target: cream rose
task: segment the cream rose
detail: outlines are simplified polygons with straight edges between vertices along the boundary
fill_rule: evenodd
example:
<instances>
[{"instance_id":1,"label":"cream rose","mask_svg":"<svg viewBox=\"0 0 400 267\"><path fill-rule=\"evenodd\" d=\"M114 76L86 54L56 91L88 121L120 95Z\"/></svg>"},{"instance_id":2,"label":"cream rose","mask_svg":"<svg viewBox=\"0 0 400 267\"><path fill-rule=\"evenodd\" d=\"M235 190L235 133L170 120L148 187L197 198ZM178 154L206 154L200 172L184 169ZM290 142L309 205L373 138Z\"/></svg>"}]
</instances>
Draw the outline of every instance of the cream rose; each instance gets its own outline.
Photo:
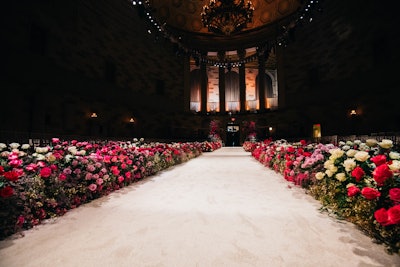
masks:
<instances>
[{"instance_id":1,"label":"cream rose","mask_svg":"<svg viewBox=\"0 0 400 267\"><path fill-rule=\"evenodd\" d=\"M315 175L315 176L317 180L321 180L325 177L325 173L321 172L317 172Z\"/></svg>"},{"instance_id":2,"label":"cream rose","mask_svg":"<svg viewBox=\"0 0 400 267\"><path fill-rule=\"evenodd\" d=\"M345 152L339 148L335 148L337 149L333 149L329 150L329 153L331 153L331 156L329 158L333 160L334 160L343 156Z\"/></svg>"},{"instance_id":3,"label":"cream rose","mask_svg":"<svg viewBox=\"0 0 400 267\"><path fill-rule=\"evenodd\" d=\"M16 149L20 147L20 144L18 143L13 142L15 143L10 143L9 146L11 149Z\"/></svg>"},{"instance_id":4,"label":"cream rose","mask_svg":"<svg viewBox=\"0 0 400 267\"><path fill-rule=\"evenodd\" d=\"M345 173L337 173L335 176L336 179L341 182L345 181L347 179Z\"/></svg>"},{"instance_id":5,"label":"cream rose","mask_svg":"<svg viewBox=\"0 0 400 267\"><path fill-rule=\"evenodd\" d=\"M383 139L379 144L380 147L385 149L389 149L389 148L393 147L393 141L388 139Z\"/></svg>"},{"instance_id":6,"label":"cream rose","mask_svg":"<svg viewBox=\"0 0 400 267\"><path fill-rule=\"evenodd\" d=\"M346 153L347 156L350 157L354 157L354 156L358 151L354 149L349 149Z\"/></svg>"},{"instance_id":7,"label":"cream rose","mask_svg":"<svg viewBox=\"0 0 400 267\"><path fill-rule=\"evenodd\" d=\"M395 160L396 160L400 159L400 153L396 152L393 152L393 151L389 153L389 155L390 159Z\"/></svg>"},{"instance_id":8,"label":"cream rose","mask_svg":"<svg viewBox=\"0 0 400 267\"><path fill-rule=\"evenodd\" d=\"M371 156L367 153L369 152L363 151L358 151L354 156L354 157L357 161L364 162L367 160L369 160L367 159Z\"/></svg>"},{"instance_id":9,"label":"cream rose","mask_svg":"<svg viewBox=\"0 0 400 267\"><path fill-rule=\"evenodd\" d=\"M346 171L349 172L353 170L356 166L357 165L354 159L355 158L348 158L350 159L346 159L343 163L343 167L344 166Z\"/></svg>"},{"instance_id":10,"label":"cream rose","mask_svg":"<svg viewBox=\"0 0 400 267\"><path fill-rule=\"evenodd\" d=\"M388 165L391 170L394 171L399 171L400 169L400 161L398 160L393 160L391 164L389 165Z\"/></svg>"},{"instance_id":11,"label":"cream rose","mask_svg":"<svg viewBox=\"0 0 400 267\"><path fill-rule=\"evenodd\" d=\"M332 177L334 173L332 171L328 170L326 170L325 173L328 177Z\"/></svg>"},{"instance_id":12,"label":"cream rose","mask_svg":"<svg viewBox=\"0 0 400 267\"><path fill-rule=\"evenodd\" d=\"M378 143L379 142L375 139L367 139L365 143L366 143L367 146L371 147L375 147Z\"/></svg>"}]
</instances>

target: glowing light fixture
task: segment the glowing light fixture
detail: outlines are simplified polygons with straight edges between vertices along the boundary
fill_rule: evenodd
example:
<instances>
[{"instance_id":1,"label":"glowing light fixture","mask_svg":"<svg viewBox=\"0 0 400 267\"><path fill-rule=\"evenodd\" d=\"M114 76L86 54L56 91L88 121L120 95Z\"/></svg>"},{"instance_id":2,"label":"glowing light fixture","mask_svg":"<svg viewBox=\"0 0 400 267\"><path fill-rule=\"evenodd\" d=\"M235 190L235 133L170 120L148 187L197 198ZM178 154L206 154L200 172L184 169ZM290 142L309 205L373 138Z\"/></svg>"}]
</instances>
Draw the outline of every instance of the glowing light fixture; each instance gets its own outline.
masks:
<instances>
[{"instance_id":1,"label":"glowing light fixture","mask_svg":"<svg viewBox=\"0 0 400 267\"><path fill-rule=\"evenodd\" d=\"M246 27L248 23L252 22L254 8L252 2L250 1L245 2L244 0L234 1L236 0L210 0L208 5L203 6L203 10L201 14L201 17L204 27L207 27L209 31L217 34L224 35L228 36L239 32Z\"/></svg>"},{"instance_id":2,"label":"glowing light fixture","mask_svg":"<svg viewBox=\"0 0 400 267\"><path fill-rule=\"evenodd\" d=\"M97 118L98 117L96 112L94 112L91 114L91 118Z\"/></svg>"}]
</instances>

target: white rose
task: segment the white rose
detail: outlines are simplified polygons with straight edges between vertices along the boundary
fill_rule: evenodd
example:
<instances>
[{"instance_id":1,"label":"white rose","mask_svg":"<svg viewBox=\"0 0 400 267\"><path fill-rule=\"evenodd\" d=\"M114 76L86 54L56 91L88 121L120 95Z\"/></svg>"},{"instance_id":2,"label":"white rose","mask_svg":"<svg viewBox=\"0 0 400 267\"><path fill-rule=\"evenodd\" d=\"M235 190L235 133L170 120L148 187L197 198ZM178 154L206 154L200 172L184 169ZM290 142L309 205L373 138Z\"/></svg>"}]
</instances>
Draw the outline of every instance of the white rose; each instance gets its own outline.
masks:
<instances>
[{"instance_id":1,"label":"white rose","mask_svg":"<svg viewBox=\"0 0 400 267\"><path fill-rule=\"evenodd\" d=\"M400 159L400 153L396 152L393 152L393 151L389 153L389 155L390 159L395 160Z\"/></svg>"},{"instance_id":2,"label":"white rose","mask_svg":"<svg viewBox=\"0 0 400 267\"><path fill-rule=\"evenodd\" d=\"M6 148L8 146L6 144L2 143L0 143L0 151Z\"/></svg>"},{"instance_id":3,"label":"white rose","mask_svg":"<svg viewBox=\"0 0 400 267\"><path fill-rule=\"evenodd\" d=\"M398 160L393 160L391 164L389 165L388 165L391 170L394 171L399 171L400 169L400 161Z\"/></svg>"},{"instance_id":4,"label":"white rose","mask_svg":"<svg viewBox=\"0 0 400 267\"><path fill-rule=\"evenodd\" d=\"M378 143L379 142L375 139L367 139L365 143L366 143L367 146L372 147L376 146Z\"/></svg>"},{"instance_id":5,"label":"white rose","mask_svg":"<svg viewBox=\"0 0 400 267\"><path fill-rule=\"evenodd\" d=\"M13 149L18 149L16 148L20 147L20 144L18 143L13 142L15 143L11 143L10 142L9 147Z\"/></svg>"},{"instance_id":6,"label":"white rose","mask_svg":"<svg viewBox=\"0 0 400 267\"><path fill-rule=\"evenodd\" d=\"M334 161L329 159L330 160L325 161L324 163L324 167L325 169L329 169L331 165L334 165Z\"/></svg>"},{"instance_id":7,"label":"white rose","mask_svg":"<svg viewBox=\"0 0 400 267\"><path fill-rule=\"evenodd\" d=\"M321 180L325 177L325 173L321 172L317 172L315 175L315 176L317 180Z\"/></svg>"},{"instance_id":8,"label":"white rose","mask_svg":"<svg viewBox=\"0 0 400 267\"><path fill-rule=\"evenodd\" d=\"M336 179L341 182L345 181L347 179L345 173L337 173L335 176Z\"/></svg>"},{"instance_id":9,"label":"white rose","mask_svg":"<svg viewBox=\"0 0 400 267\"><path fill-rule=\"evenodd\" d=\"M336 173L338 170L338 169L335 165L331 165L330 164L329 169L332 173Z\"/></svg>"},{"instance_id":10,"label":"white rose","mask_svg":"<svg viewBox=\"0 0 400 267\"><path fill-rule=\"evenodd\" d=\"M357 161L364 162L370 157L368 153L369 152L363 151L358 151L354 156L354 157Z\"/></svg>"},{"instance_id":11,"label":"white rose","mask_svg":"<svg viewBox=\"0 0 400 267\"><path fill-rule=\"evenodd\" d=\"M21 147L21 149L26 150L30 148L30 145L28 144L23 144Z\"/></svg>"},{"instance_id":12,"label":"white rose","mask_svg":"<svg viewBox=\"0 0 400 267\"><path fill-rule=\"evenodd\" d=\"M346 171L349 172L353 170L356 166L357 165L354 159L352 158L348 158L350 159L346 159L343 163L343 167L344 166Z\"/></svg>"},{"instance_id":13,"label":"white rose","mask_svg":"<svg viewBox=\"0 0 400 267\"><path fill-rule=\"evenodd\" d=\"M343 156L345 152L339 148L335 148L337 149L332 149L328 151L331 153L330 159L334 160Z\"/></svg>"},{"instance_id":14,"label":"white rose","mask_svg":"<svg viewBox=\"0 0 400 267\"><path fill-rule=\"evenodd\" d=\"M389 149L389 148L393 147L393 141L388 139L383 139L379 144L379 146L385 149Z\"/></svg>"},{"instance_id":15,"label":"white rose","mask_svg":"<svg viewBox=\"0 0 400 267\"><path fill-rule=\"evenodd\" d=\"M346 153L347 156L350 157L354 157L354 156L358 151L354 149L349 149Z\"/></svg>"},{"instance_id":16,"label":"white rose","mask_svg":"<svg viewBox=\"0 0 400 267\"><path fill-rule=\"evenodd\" d=\"M349 145L344 145L342 148L342 150L347 151L351 148Z\"/></svg>"},{"instance_id":17,"label":"white rose","mask_svg":"<svg viewBox=\"0 0 400 267\"><path fill-rule=\"evenodd\" d=\"M330 170L326 170L325 173L328 177L332 177L334 173L333 174Z\"/></svg>"}]
</instances>

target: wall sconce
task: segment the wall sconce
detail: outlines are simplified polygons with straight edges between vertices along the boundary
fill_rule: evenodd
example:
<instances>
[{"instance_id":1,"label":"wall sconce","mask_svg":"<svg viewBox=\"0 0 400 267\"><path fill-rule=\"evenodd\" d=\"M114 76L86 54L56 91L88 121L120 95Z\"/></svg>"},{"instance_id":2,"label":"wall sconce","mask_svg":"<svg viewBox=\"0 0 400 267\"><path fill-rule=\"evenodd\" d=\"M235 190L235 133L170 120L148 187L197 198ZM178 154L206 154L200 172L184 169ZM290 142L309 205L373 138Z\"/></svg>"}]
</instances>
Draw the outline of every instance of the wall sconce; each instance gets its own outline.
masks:
<instances>
[{"instance_id":1,"label":"wall sconce","mask_svg":"<svg viewBox=\"0 0 400 267\"><path fill-rule=\"evenodd\" d=\"M133 117L132 116L129 120L129 123L134 123L135 121Z\"/></svg>"},{"instance_id":2,"label":"wall sconce","mask_svg":"<svg viewBox=\"0 0 400 267\"><path fill-rule=\"evenodd\" d=\"M98 117L96 112L93 112L90 117L93 118L97 118Z\"/></svg>"},{"instance_id":3,"label":"wall sconce","mask_svg":"<svg viewBox=\"0 0 400 267\"><path fill-rule=\"evenodd\" d=\"M270 133L273 129L272 127L269 127L269 128Z\"/></svg>"},{"instance_id":4,"label":"wall sconce","mask_svg":"<svg viewBox=\"0 0 400 267\"><path fill-rule=\"evenodd\" d=\"M351 117L352 116L357 115L357 113L355 109L352 109L350 112Z\"/></svg>"}]
</instances>

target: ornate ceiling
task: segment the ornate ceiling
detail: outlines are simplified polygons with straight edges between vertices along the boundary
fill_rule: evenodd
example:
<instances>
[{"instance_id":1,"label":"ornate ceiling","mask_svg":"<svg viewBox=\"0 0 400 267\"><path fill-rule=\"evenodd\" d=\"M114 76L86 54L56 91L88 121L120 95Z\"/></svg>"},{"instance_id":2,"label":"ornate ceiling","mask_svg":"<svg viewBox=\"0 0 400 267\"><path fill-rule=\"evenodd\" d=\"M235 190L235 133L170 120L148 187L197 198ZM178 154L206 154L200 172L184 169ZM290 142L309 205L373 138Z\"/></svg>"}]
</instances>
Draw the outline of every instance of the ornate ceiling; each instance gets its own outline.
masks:
<instances>
[{"instance_id":1,"label":"ornate ceiling","mask_svg":"<svg viewBox=\"0 0 400 267\"><path fill-rule=\"evenodd\" d=\"M161 24L184 43L191 48L212 50L216 51L221 50L233 50L235 49L256 46L261 42L270 40L274 38L283 31L281 27L287 25L290 21L291 17L302 7L304 1L298 0L252 0L254 8L254 14L252 22L248 24L246 28L237 34L230 36L224 36L218 35L208 32L207 28L203 26L200 15L202 11L203 6L209 3L209 0L152 0L148 2L151 7L152 14Z\"/></svg>"},{"instance_id":2,"label":"ornate ceiling","mask_svg":"<svg viewBox=\"0 0 400 267\"><path fill-rule=\"evenodd\" d=\"M156 27L156 32L160 33L167 39L176 44L178 52L189 55L196 61L218 66L229 67L246 63L247 67L256 61L257 57L267 55L268 59L266 64L272 67L276 64L274 50L275 45L286 45L290 31L299 24L311 19L311 11L319 9L319 3L323 0L251 0L254 7L253 18L246 28L239 32L231 35L221 35L210 32L202 25L201 14L204 5L208 5L211 0L146 0L144 6L144 13L151 24ZM236 3L240 0L232 0Z\"/></svg>"}]
</instances>

